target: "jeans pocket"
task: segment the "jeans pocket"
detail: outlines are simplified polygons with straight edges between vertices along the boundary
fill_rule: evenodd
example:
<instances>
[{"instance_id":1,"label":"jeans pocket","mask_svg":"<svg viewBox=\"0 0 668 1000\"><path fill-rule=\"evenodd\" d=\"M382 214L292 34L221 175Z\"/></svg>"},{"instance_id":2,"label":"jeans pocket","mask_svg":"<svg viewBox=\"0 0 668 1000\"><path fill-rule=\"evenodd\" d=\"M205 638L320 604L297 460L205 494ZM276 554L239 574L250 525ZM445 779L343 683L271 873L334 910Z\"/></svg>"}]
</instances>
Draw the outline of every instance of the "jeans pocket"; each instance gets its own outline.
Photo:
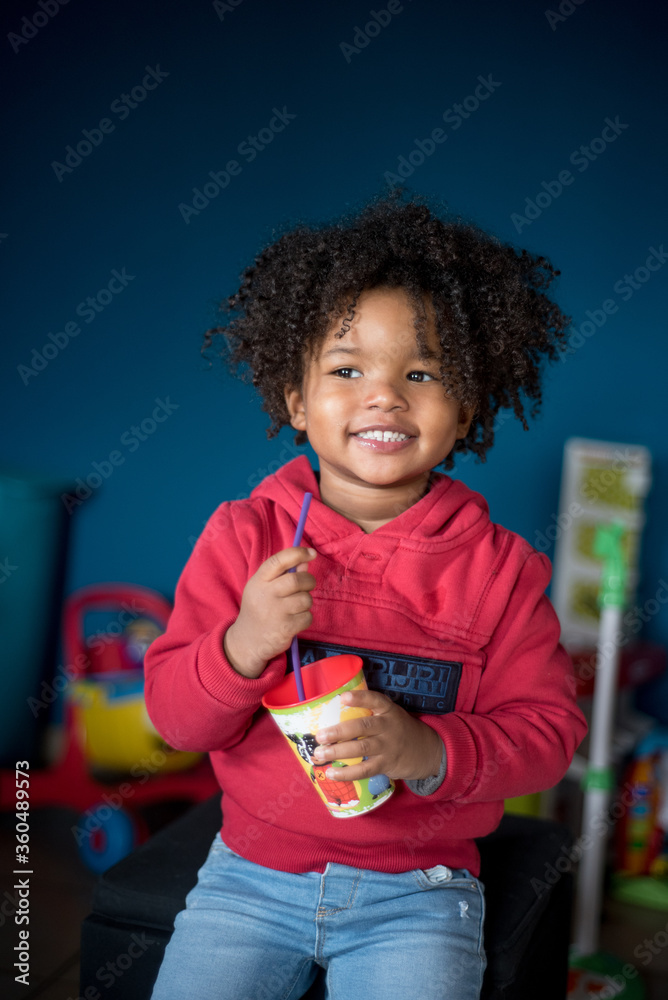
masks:
<instances>
[{"instance_id":1,"label":"jeans pocket","mask_svg":"<svg viewBox=\"0 0 668 1000\"><path fill-rule=\"evenodd\" d=\"M473 889L480 893L481 885L478 880L466 869L452 869L443 865L438 865L428 869L416 871L424 885L426 879L426 887L433 887L455 885L459 888L466 889L466 888Z\"/></svg>"},{"instance_id":2,"label":"jeans pocket","mask_svg":"<svg viewBox=\"0 0 668 1000\"><path fill-rule=\"evenodd\" d=\"M429 884L436 886L452 881L456 871L444 865L438 865L428 869L420 870L421 874L426 878Z\"/></svg>"}]
</instances>

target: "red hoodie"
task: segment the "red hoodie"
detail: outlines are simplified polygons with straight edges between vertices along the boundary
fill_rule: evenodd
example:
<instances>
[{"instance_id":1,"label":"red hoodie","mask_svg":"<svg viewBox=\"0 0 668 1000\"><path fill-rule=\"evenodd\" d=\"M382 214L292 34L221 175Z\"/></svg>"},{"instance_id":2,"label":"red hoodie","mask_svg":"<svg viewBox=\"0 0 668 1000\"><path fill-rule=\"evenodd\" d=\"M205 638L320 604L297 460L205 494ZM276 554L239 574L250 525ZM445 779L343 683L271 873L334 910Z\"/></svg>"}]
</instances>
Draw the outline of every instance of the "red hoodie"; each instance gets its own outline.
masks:
<instances>
[{"instance_id":1,"label":"red hoodie","mask_svg":"<svg viewBox=\"0 0 668 1000\"><path fill-rule=\"evenodd\" d=\"M180 577L167 631L150 646L145 659L147 708L163 738L177 750L208 751L223 792L223 841L239 854L266 867L292 872L323 871L329 862L394 873L441 864L479 874L479 856L474 839L494 830L503 816L504 799L550 788L562 778L587 728L575 701L572 664L559 642L559 621L544 592L550 578L550 562L519 536L491 522L484 498L446 475L434 474L430 492L403 513L370 534L321 502L317 477L303 455L266 478L247 499L223 503L212 515ZM395 794L377 810L344 822L330 815L278 728L261 704L262 696L283 678L287 664L286 652L269 662L259 679L240 676L224 657L223 635L237 617L244 585L270 555L291 545L305 491L313 494L303 541L319 554L308 566L315 579L312 627L300 635L302 663L335 651L353 650L363 656L368 687L383 691L437 731L446 746L447 766L443 782L431 795L416 794L406 781L397 781Z\"/></svg>"}]
</instances>

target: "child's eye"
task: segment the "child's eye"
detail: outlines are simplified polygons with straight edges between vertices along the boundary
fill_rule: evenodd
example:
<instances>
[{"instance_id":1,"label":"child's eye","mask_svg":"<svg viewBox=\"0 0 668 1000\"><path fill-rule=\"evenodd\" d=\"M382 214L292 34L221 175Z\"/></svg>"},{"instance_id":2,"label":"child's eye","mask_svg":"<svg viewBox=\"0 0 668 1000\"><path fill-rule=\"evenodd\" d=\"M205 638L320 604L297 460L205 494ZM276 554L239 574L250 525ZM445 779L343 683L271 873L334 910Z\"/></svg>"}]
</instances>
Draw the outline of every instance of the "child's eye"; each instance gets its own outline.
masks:
<instances>
[{"instance_id":1,"label":"child's eye","mask_svg":"<svg viewBox=\"0 0 668 1000\"><path fill-rule=\"evenodd\" d=\"M344 367L346 368L340 368L334 371L332 374L340 376L344 378L352 378L361 377L361 373L357 370L353 368Z\"/></svg>"},{"instance_id":2,"label":"child's eye","mask_svg":"<svg viewBox=\"0 0 668 1000\"><path fill-rule=\"evenodd\" d=\"M430 380L437 380L437 377L425 371L411 371L408 375L409 380L416 381L420 382Z\"/></svg>"}]
</instances>

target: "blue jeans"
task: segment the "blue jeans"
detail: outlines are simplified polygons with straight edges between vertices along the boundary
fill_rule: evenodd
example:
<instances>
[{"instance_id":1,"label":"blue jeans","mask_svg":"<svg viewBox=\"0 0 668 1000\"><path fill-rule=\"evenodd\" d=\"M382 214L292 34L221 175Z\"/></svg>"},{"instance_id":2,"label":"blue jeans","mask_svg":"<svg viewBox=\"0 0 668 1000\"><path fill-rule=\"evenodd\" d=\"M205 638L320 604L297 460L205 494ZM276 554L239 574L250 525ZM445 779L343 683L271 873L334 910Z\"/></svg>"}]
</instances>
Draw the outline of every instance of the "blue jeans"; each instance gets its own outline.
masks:
<instances>
[{"instance_id":1,"label":"blue jeans","mask_svg":"<svg viewBox=\"0 0 668 1000\"><path fill-rule=\"evenodd\" d=\"M248 862L227 847L217 833L196 885L186 898L186 908L178 914L151 1000L297 1000L308 990L321 966L325 969L328 1000L478 1000L486 962L483 945L484 896L482 884L465 869L434 868L390 874L330 863L324 872L286 873Z\"/></svg>"}]
</instances>

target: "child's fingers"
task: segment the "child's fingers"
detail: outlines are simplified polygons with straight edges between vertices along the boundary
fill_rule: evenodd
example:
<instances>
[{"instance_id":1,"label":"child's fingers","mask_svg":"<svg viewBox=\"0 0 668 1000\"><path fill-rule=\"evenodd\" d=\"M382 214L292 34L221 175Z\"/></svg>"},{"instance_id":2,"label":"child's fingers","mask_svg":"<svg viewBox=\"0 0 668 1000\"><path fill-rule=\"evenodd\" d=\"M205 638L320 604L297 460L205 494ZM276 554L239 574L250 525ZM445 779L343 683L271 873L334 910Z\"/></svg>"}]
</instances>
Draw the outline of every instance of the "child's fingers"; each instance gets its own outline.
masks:
<instances>
[{"instance_id":1,"label":"child's fingers","mask_svg":"<svg viewBox=\"0 0 668 1000\"><path fill-rule=\"evenodd\" d=\"M316 586L316 580L310 573L302 572L298 572L293 574L287 573L273 581L272 593L279 597L286 597L296 593L310 591Z\"/></svg>"},{"instance_id":2,"label":"child's fingers","mask_svg":"<svg viewBox=\"0 0 668 1000\"><path fill-rule=\"evenodd\" d=\"M383 726L374 722L374 716L364 716L366 717L351 718L334 726L320 731L315 734L316 741L320 744L333 748L337 747L343 742L365 739L377 735ZM368 749L363 752L368 753Z\"/></svg>"},{"instance_id":3,"label":"child's fingers","mask_svg":"<svg viewBox=\"0 0 668 1000\"><path fill-rule=\"evenodd\" d=\"M313 614L309 611L305 611L293 616L292 620L293 636L310 628L313 622Z\"/></svg>"},{"instance_id":4,"label":"child's fingers","mask_svg":"<svg viewBox=\"0 0 668 1000\"><path fill-rule=\"evenodd\" d=\"M284 603L281 607L286 614L294 616L310 610L313 603L313 599L309 593L305 591L300 592L290 595L284 599Z\"/></svg>"},{"instance_id":5,"label":"child's fingers","mask_svg":"<svg viewBox=\"0 0 668 1000\"><path fill-rule=\"evenodd\" d=\"M315 763L330 763L335 760L339 761L353 759L358 761L362 758L377 756L382 750L382 742L375 738L345 740L333 744L316 747L313 755Z\"/></svg>"},{"instance_id":6,"label":"child's fingers","mask_svg":"<svg viewBox=\"0 0 668 1000\"><path fill-rule=\"evenodd\" d=\"M329 726L318 731L315 735L318 742L323 744L334 743L375 734L381 730L386 723L378 718L396 710L396 705L385 695L380 692L371 691L363 689L344 693L341 697L342 707L352 709L369 709L374 714L350 718L333 726Z\"/></svg>"},{"instance_id":7,"label":"child's fingers","mask_svg":"<svg viewBox=\"0 0 668 1000\"><path fill-rule=\"evenodd\" d=\"M304 547L291 547L275 553L262 563L256 574L259 578L267 582L273 581L291 569L295 569L301 564L306 564L316 557L315 550Z\"/></svg>"},{"instance_id":8,"label":"child's fingers","mask_svg":"<svg viewBox=\"0 0 668 1000\"><path fill-rule=\"evenodd\" d=\"M381 692L361 688L354 690L345 692L341 697L342 704L349 707L369 708L375 714L383 713L389 711L395 703L386 695Z\"/></svg>"},{"instance_id":9,"label":"child's fingers","mask_svg":"<svg viewBox=\"0 0 668 1000\"><path fill-rule=\"evenodd\" d=\"M319 768L328 780L341 781L353 781L366 779L378 774L385 774L384 766L380 757L371 757L358 763L343 767L333 767L327 763L323 764L316 763L315 766Z\"/></svg>"}]
</instances>

